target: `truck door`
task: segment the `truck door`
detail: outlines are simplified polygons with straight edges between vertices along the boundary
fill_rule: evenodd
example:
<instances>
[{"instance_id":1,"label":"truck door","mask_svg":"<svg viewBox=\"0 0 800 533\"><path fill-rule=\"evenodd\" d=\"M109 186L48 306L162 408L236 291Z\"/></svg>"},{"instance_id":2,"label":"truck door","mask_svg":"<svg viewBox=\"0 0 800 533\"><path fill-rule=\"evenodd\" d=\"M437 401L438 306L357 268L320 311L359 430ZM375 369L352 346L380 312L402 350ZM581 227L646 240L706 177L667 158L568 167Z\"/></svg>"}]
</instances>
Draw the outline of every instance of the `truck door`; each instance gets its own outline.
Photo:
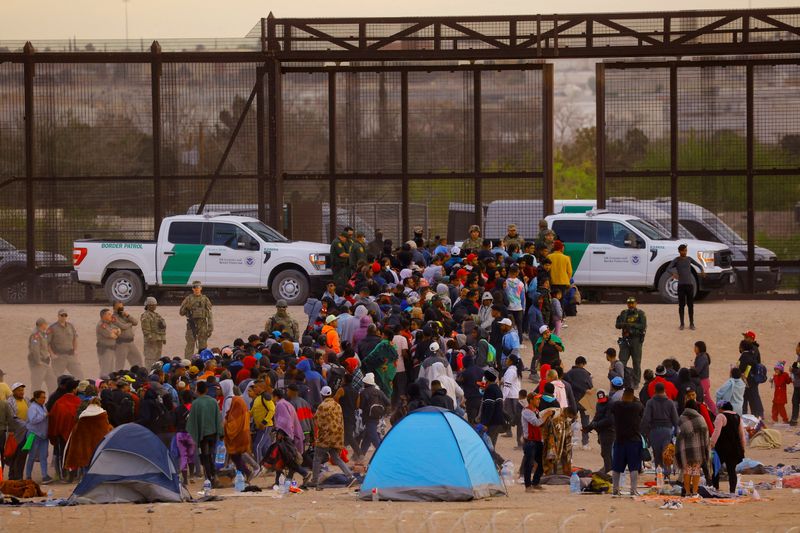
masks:
<instances>
[{"instance_id":1,"label":"truck door","mask_svg":"<svg viewBox=\"0 0 800 533\"><path fill-rule=\"evenodd\" d=\"M203 251L205 247L203 233L205 223L200 221L175 221L170 223L165 236L160 234L156 254L157 271L161 274L157 277L162 285L171 285L184 286L194 281L206 282L204 269L205 261Z\"/></svg>"},{"instance_id":2,"label":"truck door","mask_svg":"<svg viewBox=\"0 0 800 533\"><path fill-rule=\"evenodd\" d=\"M573 271L573 278L576 284L589 284L591 281L591 275L590 260L586 257L588 245L587 234L587 220L555 220L552 225L552 229L556 234L558 239L564 243L564 253L570 257Z\"/></svg>"},{"instance_id":3,"label":"truck door","mask_svg":"<svg viewBox=\"0 0 800 533\"><path fill-rule=\"evenodd\" d=\"M646 277L648 260L644 239L622 222L597 220L594 224L596 231L590 250L592 278L592 282L601 285L634 286L641 286L646 284Z\"/></svg>"},{"instance_id":4,"label":"truck door","mask_svg":"<svg viewBox=\"0 0 800 533\"><path fill-rule=\"evenodd\" d=\"M260 250L261 246L255 238L242 228L232 223L212 222L212 226L210 242L205 252L206 283L210 286L239 287L260 287L260 277L263 260Z\"/></svg>"}]
</instances>

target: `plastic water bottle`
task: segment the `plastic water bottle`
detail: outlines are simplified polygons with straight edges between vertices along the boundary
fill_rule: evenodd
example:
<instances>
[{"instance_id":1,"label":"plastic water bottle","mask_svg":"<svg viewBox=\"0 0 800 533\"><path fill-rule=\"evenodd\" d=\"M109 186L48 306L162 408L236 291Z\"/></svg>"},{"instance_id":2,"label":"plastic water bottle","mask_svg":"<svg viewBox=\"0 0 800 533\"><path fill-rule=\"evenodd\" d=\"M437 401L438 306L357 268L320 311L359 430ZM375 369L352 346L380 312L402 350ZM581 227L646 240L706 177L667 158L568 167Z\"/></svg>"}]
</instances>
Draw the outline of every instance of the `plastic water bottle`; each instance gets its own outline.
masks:
<instances>
[{"instance_id":1,"label":"plastic water bottle","mask_svg":"<svg viewBox=\"0 0 800 533\"><path fill-rule=\"evenodd\" d=\"M292 479L290 485L290 491L296 491L297 488L298 490L298 484L296 480Z\"/></svg>"},{"instance_id":2,"label":"plastic water bottle","mask_svg":"<svg viewBox=\"0 0 800 533\"><path fill-rule=\"evenodd\" d=\"M243 492L245 488L245 479L241 471L237 470L235 476L234 484L234 488L236 492Z\"/></svg>"},{"instance_id":3,"label":"plastic water bottle","mask_svg":"<svg viewBox=\"0 0 800 533\"><path fill-rule=\"evenodd\" d=\"M514 484L514 471L513 464L509 460L503 463L501 470L501 476L505 485L508 486Z\"/></svg>"},{"instance_id":4,"label":"plastic water bottle","mask_svg":"<svg viewBox=\"0 0 800 533\"><path fill-rule=\"evenodd\" d=\"M775 484L775 489L783 489L783 481L784 475L783 468L778 468L777 473L777 478Z\"/></svg>"},{"instance_id":5,"label":"plastic water bottle","mask_svg":"<svg viewBox=\"0 0 800 533\"><path fill-rule=\"evenodd\" d=\"M707 481L704 475L701 475L698 486L705 486L707 485Z\"/></svg>"},{"instance_id":6,"label":"plastic water bottle","mask_svg":"<svg viewBox=\"0 0 800 533\"><path fill-rule=\"evenodd\" d=\"M219 441L216 448L215 459L215 464L218 469L222 469L225 465L226 453L226 449L223 441Z\"/></svg>"},{"instance_id":7,"label":"plastic water bottle","mask_svg":"<svg viewBox=\"0 0 800 533\"><path fill-rule=\"evenodd\" d=\"M373 502L378 502L379 500L379 496L378 489L377 487L373 487L371 493L371 498Z\"/></svg>"},{"instance_id":8,"label":"plastic water bottle","mask_svg":"<svg viewBox=\"0 0 800 533\"><path fill-rule=\"evenodd\" d=\"M750 480L747 484L747 494L748 496L752 496L755 490L754 484L752 480Z\"/></svg>"},{"instance_id":9,"label":"plastic water bottle","mask_svg":"<svg viewBox=\"0 0 800 533\"><path fill-rule=\"evenodd\" d=\"M212 495L212 484L210 480L206 478L203 484L203 495L204 497L208 497Z\"/></svg>"},{"instance_id":10,"label":"plastic water bottle","mask_svg":"<svg viewBox=\"0 0 800 533\"><path fill-rule=\"evenodd\" d=\"M56 506L56 502L54 498L54 491L52 488L47 491L47 498L45 503L45 507L54 507Z\"/></svg>"},{"instance_id":11,"label":"plastic water bottle","mask_svg":"<svg viewBox=\"0 0 800 533\"><path fill-rule=\"evenodd\" d=\"M292 481L288 477L284 482L282 490L283 494L289 494L292 485Z\"/></svg>"},{"instance_id":12,"label":"plastic water bottle","mask_svg":"<svg viewBox=\"0 0 800 533\"><path fill-rule=\"evenodd\" d=\"M744 496L745 492L744 486L741 478L739 478L737 482L736 491L736 495L739 496Z\"/></svg>"},{"instance_id":13,"label":"plastic water bottle","mask_svg":"<svg viewBox=\"0 0 800 533\"><path fill-rule=\"evenodd\" d=\"M656 485L657 489L661 490L664 486L664 475L663 470L661 466L656 467Z\"/></svg>"},{"instance_id":14,"label":"plastic water bottle","mask_svg":"<svg viewBox=\"0 0 800 533\"><path fill-rule=\"evenodd\" d=\"M581 490L580 480L576 472L573 472L570 477L570 494L580 494Z\"/></svg>"}]
</instances>

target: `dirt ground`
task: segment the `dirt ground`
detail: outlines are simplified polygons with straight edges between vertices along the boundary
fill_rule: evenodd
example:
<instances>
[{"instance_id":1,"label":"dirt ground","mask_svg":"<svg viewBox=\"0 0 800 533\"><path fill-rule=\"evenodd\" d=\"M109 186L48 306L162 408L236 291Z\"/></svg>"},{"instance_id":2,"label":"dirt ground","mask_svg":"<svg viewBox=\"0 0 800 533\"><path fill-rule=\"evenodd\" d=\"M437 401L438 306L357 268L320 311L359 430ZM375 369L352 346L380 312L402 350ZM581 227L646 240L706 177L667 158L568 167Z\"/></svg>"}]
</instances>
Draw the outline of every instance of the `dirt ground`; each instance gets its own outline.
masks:
<instances>
[{"instance_id":1,"label":"dirt ground","mask_svg":"<svg viewBox=\"0 0 800 533\"><path fill-rule=\"evenodd\" d=\"M188 527L212 531L235 530L311 531L673 531L725 530L733 527L738 531L800 531L800 490L763 491L762 500L719 506L706 503L687 503L682 510L659 511L660 501L642 501L604 496L569 496L567 486L548 487L542 493L526 494L520 485L512 485L509 497L465 503L432 503L360 502L352 491L343 489L316 491L274 499L270 490L255 496L237 496L230 488L218 491L225 501L195 504L116 505L63 508L0 508L0 531L80 530L85 531L185 531ZM712 358L712 390L718 389L738 355L737 348L742 330L756 331L765 363L770 369L777 360L793 360L800 327L800 306L795 302L773 301L717 301L697 305L697 331L677 331L676 307L658 304L641 305L648 317L648 333L644 350L643 368L652 368L664 358L674 356L683 364L691 364L693 341L705 340ZM567 348L563 357L566 364L581 354L587 358L597 386L607 387L604 349L615 344L617 335L613 325L622 304L589 304L579 307L579 316L570 318L563 335ZM0 306L0 333L5 344L0 359L6 382L30 381L26 360L26 343L36 319L41 316L54 320L59 305L4 306ZM221 345L260 330L274 307L216 306L214 319L215 331L210 344ZM94 376L98 369L94 346L94 326L98 318L99 306L66 306L80 334L79 352L84 369ZM182 354L185 323L173 305L159 309L168 322L167 355ZM782 447L776 450L748 450L747 456L767 464L800 464L800 454L784 452ZM592 436L592 450L574 450L574 465L595 469L601 465L598 447ZM507 439L499 439L499 452L519 465L523 454ZM782 427L783 447L800 441L796 428ZM769 414L772 392L768 386L761 386L762 399ZM73 486L53 484L57 497L68 497ZM272 478L259 477L255 483L269 490ZM304 325L302 308L292 308L291 313ZM767 476L748 476L748 480L772 480ZM530 343L525 349L525 360L530 361ZM653 476L643 475L639 482L650 481ZM192 484L193 493L201 487Z\"/></svg>"}]
</instances>

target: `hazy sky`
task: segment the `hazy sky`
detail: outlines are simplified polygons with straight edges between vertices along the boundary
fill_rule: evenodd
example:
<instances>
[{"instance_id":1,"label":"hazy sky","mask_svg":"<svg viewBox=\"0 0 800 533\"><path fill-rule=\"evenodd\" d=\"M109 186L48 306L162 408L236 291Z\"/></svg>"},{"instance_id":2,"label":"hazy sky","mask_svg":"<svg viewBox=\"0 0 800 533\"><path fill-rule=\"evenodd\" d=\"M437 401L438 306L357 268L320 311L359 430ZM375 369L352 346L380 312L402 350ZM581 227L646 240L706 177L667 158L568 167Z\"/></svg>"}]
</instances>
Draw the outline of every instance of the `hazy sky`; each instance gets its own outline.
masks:
<instances>
[{"instance_id":1,"label":"hazy sky","mask_svg":"<svg viewBox=\"0 0 800 533\"><path fill-rule=\"evenodd\" d=\"M520 14L553 13L643 11L663 9L733 9L751 7L777 7L796 3L788 0L673 0L667 3L655 0L607 0L603 3L587 0L563 0L557 3L523 0L396 0L391 2L378 0L234 0L218 1L196 0L128 0L129 38L243 37L260 18L271 10L278 17L396 16ZM108 39L125 37L125 8L122 0L0 0L0 40L43 39Z\"/></svg>"}]
</instances>

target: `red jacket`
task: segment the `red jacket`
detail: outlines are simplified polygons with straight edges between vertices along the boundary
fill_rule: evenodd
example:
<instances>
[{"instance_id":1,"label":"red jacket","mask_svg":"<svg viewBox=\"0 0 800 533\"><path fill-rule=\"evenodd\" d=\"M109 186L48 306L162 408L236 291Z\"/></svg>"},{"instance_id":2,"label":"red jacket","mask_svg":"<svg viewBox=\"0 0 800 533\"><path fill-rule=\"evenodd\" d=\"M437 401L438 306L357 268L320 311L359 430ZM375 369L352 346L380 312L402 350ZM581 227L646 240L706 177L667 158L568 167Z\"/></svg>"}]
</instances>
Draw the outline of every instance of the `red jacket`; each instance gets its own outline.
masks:
<instances>
[{"instance_id":1,"label":"red jacket","mask_svg":"<svg viewBox=\"0 0 800 533\"><path fill-rule=\"evenodd\" d=\"M784 371L779 374L775 375L771 380L775 389L773 399L773 404L785 405L787 402L787 385L792 384L792 379L789 373Z\"/></svg>"},{"instance_id":2,"label":"red jacket","mask_svg":"<svg viewBox=\"0 0 800 533\"><path fill-rule=\"evenodd\" d=\"M661 376L656 376L650 383L648 387L648 395L652 398L655 394L655 387L656 383L663 383L664 385L666 394L668 398L674 401L676 400L678 393L677 389L674 384L667 380Z\"/></svg>"}]
</instances>

